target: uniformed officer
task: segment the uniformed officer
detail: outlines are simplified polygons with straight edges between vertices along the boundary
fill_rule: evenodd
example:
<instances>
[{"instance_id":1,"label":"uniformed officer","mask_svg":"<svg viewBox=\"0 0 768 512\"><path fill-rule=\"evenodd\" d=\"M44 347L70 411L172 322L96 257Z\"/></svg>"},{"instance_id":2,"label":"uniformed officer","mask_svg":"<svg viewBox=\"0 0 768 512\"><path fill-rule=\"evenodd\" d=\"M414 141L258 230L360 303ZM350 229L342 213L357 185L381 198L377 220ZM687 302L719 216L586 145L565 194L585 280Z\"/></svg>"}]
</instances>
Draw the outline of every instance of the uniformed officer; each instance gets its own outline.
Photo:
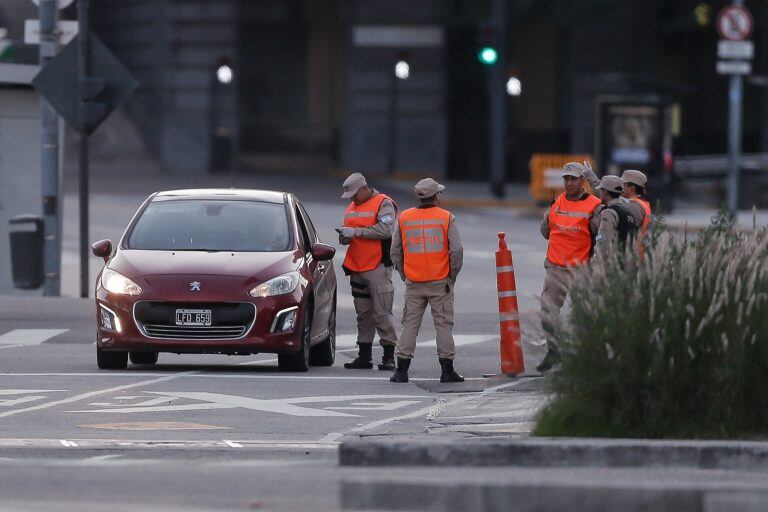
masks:
<instances>
[{"instance_id":1,"label":"uniformed officer","mask_svg":"<svg viewBox=\"0 0 768 512\"><path fill-rule=\"evenodd\" d=\"M650 221L650 205L646 212L643 205L639 202L631 201L625 186L625 191L623 195L624 200L622 204L634 218L636 226L640 226ZM599 190L597 188L599 184L600 180L594 172L589 162L584 161L583 168L585 179L589 183L597 197L601 198ZM635 176L633 173L640 171L626 171L622 178L623 182L626 172L630 172L630 176Z\"/></svg>"},{"instance_id":2,"label":"uniformed officer","mask_svg":"<svg viewBox=\"0 0 768 512\"><path fill-rule=\"evenodd\" d=\"M565 191L553 203L544 215L540 228L543 237L549 240L545 265L546 274L541 299L542 326L547 334L547 354L537 367L538 372L548 371L560 361L559 351L552 336L553 332L552 321L558 317L568 292L568 288L571 278L571 267L587 263L591 255L593 237L597 232L597 220L593 213L600 203L599 199L585 190L584 165L574 162L565 165L562 173Z\"/></svg>"},{"instance_id":3,"label":"uniformed officer","mask_svg":"<svg viewBox=\"0 0 768 512\"><path fill-rule=\"evenodd\" d=\"M647 178L645 174L638 170L625 170L621 177L624 187L623 197L627 198L631 202L641 206L644 214L643 219L637 224L640 226L639 239L642 241L647 232L651 219L652 212L650 203L646 200L646 188Z\"/></svg>"},{"instance_id":4,"label":"uniformed officer","mask_svg":"<svg viewBox=\"0 0 768 512\"><path fill-rule=\"evenodd\" d=\"M454 323L454 284L463 264L463 248L455 216L439 206L441 194L445 187L430 177L419 181L415 186L415 192L420 202L419 206L402 212L394 232L391 254L392 262L406 284L402 329L397 352L397 370L390 380L394 382L408 382L408 370L415 350L416 340L427 304L430 308L436 332L437 353L442 372L439 382L463 382L464 378L455 371L453 366L455 350L452 332Z\"/></svg>"},{"instance_id":5,"label":"uniformed officer","mask_svg":"<svg viewBox=\"0 0 768 512\"><path fill-rule=\"evenodd\" d=\"M627 207L628 201L622 197L624 190L622 179L614 175L605 175L596 188L601 193L601 201L604 206L599 213L598 231L595 240L595 251L604 251L612 249L617 240L622 247L634 242L638 226L634 216Z\"/></svg>"},{"instance_id":6,"label":"uniformed officer","mask_svg":"<svg viewBox=\"0 0 768 512\"><path fill-rule=\"evenodd\" d=\"M344 214L344 226L337 229L340 244L349 245L342 268L349 277L357 320L358 335L357 339L358 355L354 360L343 365L348 369L372 369L372 345L377 330L384 353L378 369L394 371L394 354L397 341L392 310L394 295L390 254L392 235L397 215L396 203L387 196L368 186L365 177L360 173L353 173L344 182L342 199L352 199Z\"/></svg>"}]
</instances>

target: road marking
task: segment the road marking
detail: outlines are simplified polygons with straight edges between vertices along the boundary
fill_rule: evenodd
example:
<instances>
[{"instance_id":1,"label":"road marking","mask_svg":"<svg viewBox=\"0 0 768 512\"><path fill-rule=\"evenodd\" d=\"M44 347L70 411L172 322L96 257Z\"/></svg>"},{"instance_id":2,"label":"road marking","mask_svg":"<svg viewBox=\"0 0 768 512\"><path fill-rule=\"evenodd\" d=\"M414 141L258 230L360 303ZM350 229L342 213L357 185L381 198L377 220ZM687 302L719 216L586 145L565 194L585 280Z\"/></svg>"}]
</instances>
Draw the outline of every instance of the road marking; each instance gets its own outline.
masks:
<instances>
[{"instance_id":1,"label":"road marking","mask_svg":"<svg viewBox=\"0 0 768 512\"><path fill-rule=\"evenodd\" d=\"M324 407L324 409L343 410L361 410L384 411L392 411L412 405L420 403L420 401L409 401L399 401L386 404L363 402L355 402L348 406L336 406Z\"/></svg>"},{"instance_id":2,"label":"road marking","mask_svg":"<svg viewBox=\"0 0 768 512\"><path fill-rule=\"evenodd\" d=\"M222 440L133 440L92 438L84 439L80 438L75 441L66 441L82 449L102 449L106 448L119 449L128 449L189 448L227 448L231 447ZM286 439L288 440L239 440L230 442L241 445L243 449L256 449L267 450L274 449L325 450L332 451L337 450L340 443L336 442L300 441ZM0 447L5 448L14 447L33 448L53 448L65 446L63 440L38 438L31 439L17 438L0 438Z\"/></svg>"},{"instance_id":3,"label":"road marking","mask_svg":"<svg viewBox=\"0 0 768 512\"><path fill-rule=\"evenodd\" d=\"M15 344L13 345L0 345L0 349L5 349L16 348L26 346L22 344Z\"/></svg>"},{"instance_id":4,"label":"road marking","mask_svg":"<svg viewBox=\"0 0 768 512\"><path fill-rule=\"evenodd\" d=\"M27 412L35 411L75 402L90 398L96 396L121 391L138 387L141 387L172 380L194 373L195 372L185 372L155 379L146 380L135 383L84 393L67 398L20 409L17 409L0 413L0 418L7 417Z\"/></svg>"},{"instance_id":5,"label":"road marking","mask_svg":"<svg viewBox=\"0 0 768 512\"><path fill-rule=\"evenodd\" d=\"M80 413L119 413L124 414L154 412L168 412L198 410L225 409L240 408L301 417L358 417L358 415L338 412L329 409L362 410L394 410L423 401L425 397L406 395L357 395L335 396L315 396L278 399L262 399L206 392L148 392L150 394L208 402L203 404L198 403L192 404L156 406L131 406L125 407L120 404L111 404L113 408L70 411L65 412ZM321 409L302 407L296 404L313 404L373 400L393 400L406 398L419 399L415 401L405 401L381 403L376 403L374 407L369 404L361 407L329 407Z\"/></svg>"},{"instance_id":6,"label":"road marking","mask_svg":"<svg viewBox=\"0 0 768 512\"><path fill-rule=\"evenodd\" d=\"M65 390L43 390L21 389L0 389L0 396L23 395L25 394L30 395L11 399L6 399L0 398L0 407L13 407L25 403L41 400L46 398L46 395L34 395L34 393L40 393L59 392Z\"/></svg>"},{"instance_id":7,"label":"road marking","mask_svg":"<svg viewBox=\"0 0 768 512\"><path fill-rule=\"evenodd\" d=\"M242 448L243 446L244 445L228 440L223 440L224 443L228 446L234 448Z\"/></svg>"},{"instance_id":8,"label":"road marking","mask_svg":"<svg viewBox=\"0 0 768 512\"><path fill-rule=\"evenodd\" d=\"M122 423L114 423L92 424L78 425L78 427L91 429L110 430L145 431L168 430L221 430L225 429L232 430L228 427L195 423L171 422L124 422Z\"/></svg>"},{"instance_id":9,"label":"road marking","mask_svg":"<svg viewBox=\"0 0 768 512\"><path fill-rule=\"evenodd\" d=\"M398 421L426 415L428 416L434 414L435 404L410 413L402 415L378 420L365 424L354 427L342 433L339 433L334 437L329 434L321 438L326 442L337 440L345 435L359 433L375 429L384 425ZM443 406L437 403L437 406L442 408L474 400L503 389L514 387L528 379L522 379L516 381L502 384L488 388L479 393L475 393L468 395L449 401Z\"/></svg>"},{"instance_id":10,"label":"road marking","mask_svg":"<svg viewBox=\"0 0 768 512\"><path fill-rule=\"evenodd\" d=\"M40 344L52 338L68 331L70 329L15 329L0 336L0 345L9 345L22 346Z\"/></svg>"},{"instance_id":11,"label":"road marking","mask_svg":"<svg viewBox=\"0 0 768 512\"><path fill-rule=\"evenodd\" d=\"M207 374L196 371L190 371L183 374L163 373L133 373L129 372L123 373L1 373L0 377L109 377L165 376L177 376L181 378L239 379L266 380L322 380L345 381L388 381L391 373L377 372L383 376L319 375L295 374L261 374L255 375L221 374L217 373ZM420 382L434 381L435 378L410 378L409 381ZM483 381L488 379L481 377L471 377L464 380L471 381Z\"/></svg>"},{"instance_id":12,"label":"road marking","mask_svg":"<svg viewBox=\"0 0 768 512\"><path fill-rule=\"evenodd\" d=\"M334 441L340 437L343 436L343 433L332 432L324 436L317 441L320 443L332 442Z\"/></svg>"},{"instance_id":13,"label":"road marking","mask_svg":"<svg viewBox=\"0 0 768 512\"><path fill-rule=\"evenodd\" d=\"M73 442L75 441L64 440L60 440L60 443L65 447L78 447L77 443Z\"/></svg>"}]
</instances>

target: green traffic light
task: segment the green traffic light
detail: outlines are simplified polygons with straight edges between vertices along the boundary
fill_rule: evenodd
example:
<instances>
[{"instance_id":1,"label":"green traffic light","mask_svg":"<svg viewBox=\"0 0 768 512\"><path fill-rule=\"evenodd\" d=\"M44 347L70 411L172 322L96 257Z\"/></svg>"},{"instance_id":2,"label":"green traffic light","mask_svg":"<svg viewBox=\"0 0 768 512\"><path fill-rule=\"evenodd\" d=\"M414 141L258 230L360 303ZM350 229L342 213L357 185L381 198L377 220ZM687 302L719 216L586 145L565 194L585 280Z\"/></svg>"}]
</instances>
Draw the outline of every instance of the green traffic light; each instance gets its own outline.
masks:
<instances>
[{"instance_id":1,"label":"green traffic light","mask_svg":"<svg viewBox=\"0 0 768 512\"><path fill-rule=\"evenodd\" d=\"M482 63L486 65L492 65L496 63L498 59L498 53L496 49L490 46L486 46L481 49L478 53L478 60Z\"/></svg>"}]
</instances>

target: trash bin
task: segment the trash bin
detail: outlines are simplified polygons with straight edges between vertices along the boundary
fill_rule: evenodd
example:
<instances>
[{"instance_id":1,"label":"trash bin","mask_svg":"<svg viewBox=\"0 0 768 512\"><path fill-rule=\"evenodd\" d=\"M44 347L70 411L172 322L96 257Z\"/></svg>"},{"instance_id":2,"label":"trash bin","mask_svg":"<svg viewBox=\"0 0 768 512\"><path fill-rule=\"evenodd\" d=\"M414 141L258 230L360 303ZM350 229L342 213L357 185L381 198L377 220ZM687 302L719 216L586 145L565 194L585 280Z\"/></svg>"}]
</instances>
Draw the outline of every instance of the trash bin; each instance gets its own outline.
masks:
<instances>
[{"instance_id":1,"label":"trash bin","mask_svg":"<svg viewBox=\"0 0 768 512\"><path fill-rule=\"evenodd\" d=\"M40 217L33 215L23 215L14 217L9 220L10 227L9 231L10 241L11 261L13 282L15 287L23 289L38 289L43 283L43 221Z\"/></svg>"}]
</instances>

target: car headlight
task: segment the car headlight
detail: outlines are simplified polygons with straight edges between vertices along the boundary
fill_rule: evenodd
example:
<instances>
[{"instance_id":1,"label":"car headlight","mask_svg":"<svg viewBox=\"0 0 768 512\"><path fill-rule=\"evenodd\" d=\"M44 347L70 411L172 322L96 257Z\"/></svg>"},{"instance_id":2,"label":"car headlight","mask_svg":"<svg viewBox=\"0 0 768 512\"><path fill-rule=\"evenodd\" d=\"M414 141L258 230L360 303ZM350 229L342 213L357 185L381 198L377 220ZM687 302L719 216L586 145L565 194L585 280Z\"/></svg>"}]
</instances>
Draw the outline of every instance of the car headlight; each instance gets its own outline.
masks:
<instances>
[{"instance_id":1,"label":"car headlight","mask_svg":"<svg viewBox=\"0 0 768 512\"><path fill-rule=\"evenodd\" d=\"M142 293L141 287L129 279L118 272L108 268L104 268L101 278L102 286L111 293L123 295L130 295L134 296Z\"/></svg>"},{"instance_id":2,"label":"car headlight","mask_svg":"<svg viewBox=\"0 0 768 512\"><path fill-rule=\"evenodd\" d=\"M300 280L300 276L298 272L291 272L271 279L251 289L249 293L252 297L266 297L287 294L293 292L296 288Z\"/></svg>"}]
</instances>

